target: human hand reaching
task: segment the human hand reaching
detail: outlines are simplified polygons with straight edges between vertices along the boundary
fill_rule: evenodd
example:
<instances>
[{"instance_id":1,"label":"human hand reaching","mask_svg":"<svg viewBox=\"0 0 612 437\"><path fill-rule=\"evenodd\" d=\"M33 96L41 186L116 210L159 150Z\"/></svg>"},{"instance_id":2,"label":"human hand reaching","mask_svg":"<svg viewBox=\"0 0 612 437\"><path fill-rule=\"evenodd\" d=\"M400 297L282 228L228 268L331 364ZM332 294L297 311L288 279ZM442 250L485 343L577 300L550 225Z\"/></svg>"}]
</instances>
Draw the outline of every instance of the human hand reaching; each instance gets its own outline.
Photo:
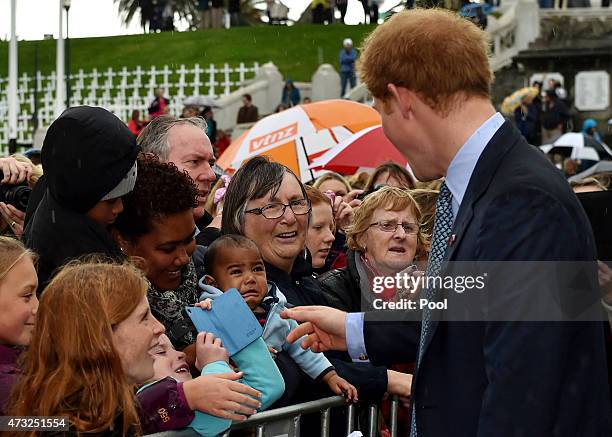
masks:
<instances>
[{"instance_id":1,"label":"human hand reaching","mask_svg":"<svg viewBox=\"0 0 612 437\"><path fill-rule=\"evenodd\" d=\"M197 410L214 416L241 422L246 419L246 415L253 415L262 404L258 401L261 395L257 390L236 381L244 375L240 373L228 373L213 375L204 375L183 383L183 388L188 405L193 410Z\"/></svg>"},{"instance_id":2,"label":"human hand reaching","mask_svg":"<svg viewBox=\"0 0 612 437\"><path fill-rule=\"evenodd\" d=\"M333 370L324 375L323 380L330 388L335 394L344 396L348 400L346 401L354 403L358 402L358 394L357 390L354 386L340 376Z\"/></svg>"},{"instance_id":3,"label":"human hand reaching","mask_svg":"<svg viewBox=\"0 0 612 437\"><path fill-rule=\"evenodd\" d=\"M218 361L222 361L229 362L229 356L227 350L223 348L221 339L215 337L212 333L200 332L197 337L196 342L196 368L201 369L208 364Z\"/></svg>"},{"instance_id":4,"label":"human hand reaching","mask_svg":"<svg viewBox=\"0 0 612 437\"><path fill-rule=\"evenodd\" d=\"M347 313L333 308L322 306L305 306L288 309L281 313L281 317L287 319L292 319L301 324L288 334L287 341L292 343L305 336L301 343L301 346L304 350L309 348L314 352L322 352L330 350L336 350L343 351L347 350L345 328L345 324Z\"/></svg>"}]
</instances>

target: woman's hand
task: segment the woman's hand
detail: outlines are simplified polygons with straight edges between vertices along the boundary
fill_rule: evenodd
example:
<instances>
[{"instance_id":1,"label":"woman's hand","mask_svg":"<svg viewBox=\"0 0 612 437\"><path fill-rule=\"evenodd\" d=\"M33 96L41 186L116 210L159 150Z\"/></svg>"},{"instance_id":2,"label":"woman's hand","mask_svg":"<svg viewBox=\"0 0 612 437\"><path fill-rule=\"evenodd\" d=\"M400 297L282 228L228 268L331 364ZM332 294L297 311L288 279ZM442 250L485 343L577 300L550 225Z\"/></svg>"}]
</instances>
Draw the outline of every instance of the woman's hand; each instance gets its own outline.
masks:
<instances>
[{"instance_id":1,"label":"woman's hand","mask_svg":"<svg viewBox=\"0 0 612 437\"><path fill-rule=\"evenodd\" d=\"M229 362L229 356L227 350L222 345L221 339L216 337L211 333L200 332L197 337L196 342L196 367L199 371L208 364L218 361L222 361Z\"/></svg>"},{"instance_id":2,"label":"woman's hand","mask_svg":"<svg viewBox=\"0 0 612 437\"><path fill-rule=\"evenodd\" d=\"M351 190L347 195L343 196L344 201L346 202L354 209L361 205L362 201L362 200L356 197L364 193L364 190L359 190L355 189L357 190Z\"/></svg>"},{"instance_id":3,"label":"woman's hand","mask_svg":"<svg viewBox=\"0 0 612 437\"><path fill-rule=\"evenodd\" d=\"M403 406L408 407L410 403L411 387L412 385L413 375L411 374L404 373L391 370L387 370L388 382L387 393L391 395L398 395L399 399Z\"/></svg>"},{"instance_id":4,"label":"woman's hand","mask_svg":"<svg viewBox=\"0 0 612 437\"><path fill-rule=\"evenodd\" d=\"M6 157L4 158L0 158L0 170L4 176L0 182L1 184L15 184L28 181L32 173L32 164L20 162L11 157Z\"/></svg>"},{"instance_id":5,"label":"woman's hand","mask_svg":"<svg viewBox=\"0 0 612 437\"><path fill-rule=\"evenodd\" d=\"M338 229L343 229L347 226L351 224L353 218L354 212L353 208L340 197L336 197L332 208L335 222Z\"/></svg>"},{"instance_id":6,"label":"woman's hand","mask_svg":"<svg viewBox=\"0 0 612 437\"><path fill-rule=\"evenodd\" d=\"M324 375L323 380L330 388L335 394L344 396L349 402L358 403L358 393L356 388L340 376L333 370Z\"/></svg>"},{"instance_id":7,"label":"woman's hand","mask_svg":"<svg viewBox=\"0 0 612 437\"><path fill-rule=\"evenodd\" d=\"M404 283L409 287L405 288L398 288L396 295L397 299L408 299L413 300L419 297L422 288L424 280L425 272L419 270L418 271L416 265L412 265L400 272L399 274L404 276L406 280Z\"/></svg>"},{"instance_id":8,"label":"woman's hand","mask_svg":"<svg viewBox=\"0 0 612 437\"><path fill-rule=\"evenodd\" d=\"M254 414L261 405L257 399L262 396L257 390L236 381L242 377L243 373L226 373L215 375L204 375L183 383L183 388L188 405L193 410L197 410L218 417L238 421L246 420L246 415Z\"/></svg>"},{"instance_id":9,"label":"woman's hand","mask_svg":"<svg viewBox=\"0 0 612 437\"><path fill-rule=\"evenodd\" d=\"M17 238L21 238L23 234L24 229L25 213L19 210L12 205L0 202L0 215L4 223L0 223L0 230L4 230L8 227Z\"/></svg>"}]
</instances>

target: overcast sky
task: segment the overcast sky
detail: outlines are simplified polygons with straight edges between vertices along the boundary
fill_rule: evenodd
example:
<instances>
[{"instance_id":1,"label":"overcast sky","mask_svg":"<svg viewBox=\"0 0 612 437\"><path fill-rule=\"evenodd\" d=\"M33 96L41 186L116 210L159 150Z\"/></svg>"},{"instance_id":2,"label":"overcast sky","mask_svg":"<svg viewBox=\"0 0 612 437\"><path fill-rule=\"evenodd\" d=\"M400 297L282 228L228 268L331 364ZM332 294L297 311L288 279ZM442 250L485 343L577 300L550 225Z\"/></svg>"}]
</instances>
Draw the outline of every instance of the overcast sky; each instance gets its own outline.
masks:
<instances>
[{"instance_id":1,"label":"overcast sky","mask_svg":"<svg viewBox=\"0 0 612 437\"><path fill-rule=\"evenodd\" d=\"M122 24L115 3L111 0L72 0L70 11L70 37L88 37L142 33L138 17L127 27ZM60 0L17 0L17 31L18 39L23 40L42 39L46 34L58 35L59 8ZM11 0L0 0L0 38L7 40L10 36L10 10ZM357 24L363 15L363 10L358 0L349 0L349 6L347 14L347 23L352 24ZM306 6L310 3L310 0L282 0L286 4L291 5L290 18L297 19Z\"/></svg>"}]
</instances>

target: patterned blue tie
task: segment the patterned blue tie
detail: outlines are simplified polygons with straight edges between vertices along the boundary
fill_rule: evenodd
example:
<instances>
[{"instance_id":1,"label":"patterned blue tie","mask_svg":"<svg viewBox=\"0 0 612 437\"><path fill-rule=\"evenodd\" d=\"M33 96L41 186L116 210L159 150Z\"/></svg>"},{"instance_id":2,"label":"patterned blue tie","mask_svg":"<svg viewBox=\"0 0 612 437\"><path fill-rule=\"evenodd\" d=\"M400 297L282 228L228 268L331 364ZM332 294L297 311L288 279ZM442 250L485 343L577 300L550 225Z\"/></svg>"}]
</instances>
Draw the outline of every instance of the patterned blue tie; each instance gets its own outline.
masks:
<instances>
[{"instance_id":1,"label":"patterned blue tie","mask_svg":"<svg viewBox=\"0 0 612 437\"><path fill-rule=\"evenodd\" d=\"M426 277L433 277L439 275L442 263L444 258L452 228L453 221L452 204L452 195L445 182L441 185L439 196L436 203L436 209L432 243L426 273ZM421 359L424 352L425 342L430 326L431 314L431 310L425 308L422 314L422 325L417 362L417 370L419 367ZM415 403L413 401L411 428L410 437L418 437L416 423L416 412ZM423 289L423 297L429 301L435 300L435 289L431 288Z\"/></svg>"}]
</instances>

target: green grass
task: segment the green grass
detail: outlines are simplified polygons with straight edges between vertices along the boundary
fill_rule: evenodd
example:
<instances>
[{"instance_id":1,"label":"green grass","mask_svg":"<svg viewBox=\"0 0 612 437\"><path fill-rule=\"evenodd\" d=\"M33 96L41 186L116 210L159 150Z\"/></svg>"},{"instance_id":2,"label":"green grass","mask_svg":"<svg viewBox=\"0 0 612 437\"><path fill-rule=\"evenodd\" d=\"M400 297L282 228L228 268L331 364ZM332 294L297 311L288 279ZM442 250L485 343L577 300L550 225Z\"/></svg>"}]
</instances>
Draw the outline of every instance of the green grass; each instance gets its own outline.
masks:
<instances>
[{"instance_id":1,"label":"green grass","mask_svg":"<svg viewBox=\"0 0 612 437\"><path fill-rule=\"evenodd\" d=\"M115 70L124 66L131 69L139 65L144 68L154 65L161 68L166 65L173 69L179 68L180 64L191 66L196 63L202 65L227 63L234 66L242 62L249 64L255 62L264 63L270 61L275 63L285 78L291 78L297 81L309 81L321 62L330 63L338 69L338 56L343 38L350 37L358 45L374 26L354 26L334 25L330 26L300 25L291 27L279 26L258 26L229 29L108 37L71 39L71 69L73 73L81 69L87 72L95 68L102 70L111 67ZM47 74L55 69L56 40L24 41L19 43L19 74L34 72L35 47L38 47L39 70ZM8 42L0 42L0 76L6 77L8 73Z\"/></svg>"}]
</instances>

